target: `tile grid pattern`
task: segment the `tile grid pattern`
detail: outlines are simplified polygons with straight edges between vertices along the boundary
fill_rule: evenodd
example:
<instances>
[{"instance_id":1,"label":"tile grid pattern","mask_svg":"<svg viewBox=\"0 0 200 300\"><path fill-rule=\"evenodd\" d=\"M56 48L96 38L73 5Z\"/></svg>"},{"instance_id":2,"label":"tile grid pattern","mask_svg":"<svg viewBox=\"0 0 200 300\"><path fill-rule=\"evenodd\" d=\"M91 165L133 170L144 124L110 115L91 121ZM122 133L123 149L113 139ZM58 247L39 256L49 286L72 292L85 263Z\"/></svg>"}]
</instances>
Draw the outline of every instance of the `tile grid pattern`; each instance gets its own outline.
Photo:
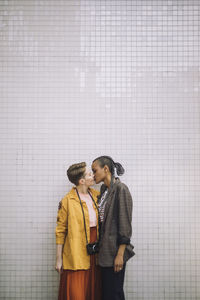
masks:
<instances>
[{"instance_id":1,"label":"tile grid pattern","mask_svg":"<svg viewBox=\"0 0 200 300\"><path fill-rule=\"evenodd\" d=\"M125 167L126 172L122 179L129 186L134 198L133 227L132 241L135 246L136 256L128 263L125 284L126 300L196 300L200 298L199 281L199 195L199 70L199 0L108 0L104 1L90 0L73 1L69 0L1 0L0 5L0 77L1 96L0 107L0 136L1 142L0 155L1 163L0 176L1 180L0 193L1 208L0 213L0 299L57 299L58 277L54 269L55 257L55 238L54 233L58 201L71 187L66 178L66 167L75 162L85 161L90 165L93 158L102 154L111 155Z\"/></svg>"}]
</instances>

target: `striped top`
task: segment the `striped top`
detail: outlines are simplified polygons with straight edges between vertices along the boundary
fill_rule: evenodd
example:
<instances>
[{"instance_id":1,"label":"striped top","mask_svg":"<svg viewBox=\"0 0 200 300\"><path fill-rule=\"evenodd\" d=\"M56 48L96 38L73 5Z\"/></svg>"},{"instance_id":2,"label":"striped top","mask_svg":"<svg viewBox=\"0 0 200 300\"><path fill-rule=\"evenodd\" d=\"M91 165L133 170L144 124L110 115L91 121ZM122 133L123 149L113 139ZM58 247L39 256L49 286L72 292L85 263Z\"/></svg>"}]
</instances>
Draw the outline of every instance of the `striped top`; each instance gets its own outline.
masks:
<instances>
[{"instance_id":1,"label":"striped top","mask_svg":"<svg viewBox=\"0 0 200 300\"><path fill-rule=\"evenodd\" d=\"M100 222L103 222L104 216L105 206L107 201L106 200L106 196L108 192L108 189L106 189L104 193L102 195L100 199L99 206L99 212Z\"/></svg>"}]
</instances>

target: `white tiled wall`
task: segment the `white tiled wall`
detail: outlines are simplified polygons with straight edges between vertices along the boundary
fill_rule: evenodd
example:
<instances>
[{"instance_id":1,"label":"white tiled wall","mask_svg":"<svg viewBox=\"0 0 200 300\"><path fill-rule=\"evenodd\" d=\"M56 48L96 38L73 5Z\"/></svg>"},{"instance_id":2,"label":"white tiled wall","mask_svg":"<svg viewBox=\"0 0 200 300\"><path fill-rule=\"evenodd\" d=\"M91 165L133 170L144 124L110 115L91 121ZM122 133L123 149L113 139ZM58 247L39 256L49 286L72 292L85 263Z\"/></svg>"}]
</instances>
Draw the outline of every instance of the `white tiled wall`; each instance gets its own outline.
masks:
<instances>
[{"instance_id":1,"label":"white tiled wall","mask_svg":"<svg viewBox=\"0 0 200 300\"><path fill-rule=\"evenodd\" d=\"M200 300L200 247L199 231L200 227L199 188L200 173L199 82L199 18L200 2L196 0L108 0L104 1L96 0L0 0L0 93L0 160L1 198L0 223L0 299L57 299L58 275L54 269L55 259L55 228L58 203L71 186L66 179L66 168L74 162L86 161L89 165L95 157L103 154L110 155L125 166L126 172L122 179L130 188L134 201L133 224L133 239L136 255L128 264L126 276L125 289L127 300Z\"/></svg>"}]
</instances>

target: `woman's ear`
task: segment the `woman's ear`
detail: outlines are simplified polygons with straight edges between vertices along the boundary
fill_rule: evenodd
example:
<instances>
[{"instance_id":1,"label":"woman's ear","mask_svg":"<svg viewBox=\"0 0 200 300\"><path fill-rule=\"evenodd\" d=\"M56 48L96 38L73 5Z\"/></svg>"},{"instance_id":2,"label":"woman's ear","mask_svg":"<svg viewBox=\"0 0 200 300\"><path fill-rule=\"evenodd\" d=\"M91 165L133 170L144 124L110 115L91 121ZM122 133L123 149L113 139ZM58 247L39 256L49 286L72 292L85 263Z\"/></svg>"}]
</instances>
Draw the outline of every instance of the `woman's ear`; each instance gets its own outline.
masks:
<instances>
[{"instance_id":1,"label":"woman's ear","mask_svg":"<svg viewBox=\"0 0 200 300\"><path fill-rule=\"evenodd\" d=\"M108 173L109 171L109 169L107 165L105 165L104 168L105 173Z\"/></svg>"},{"instance_id":2,"label":"woman's ear","mask_svg":"<svg viewBox=\"0 0 200 300\"><path fill-rule=\"evenodd\" d=\"M79 185L81 185L85 184L85 179L83 178L82 177L79 181Z\"/></svg>"}]
</instances>

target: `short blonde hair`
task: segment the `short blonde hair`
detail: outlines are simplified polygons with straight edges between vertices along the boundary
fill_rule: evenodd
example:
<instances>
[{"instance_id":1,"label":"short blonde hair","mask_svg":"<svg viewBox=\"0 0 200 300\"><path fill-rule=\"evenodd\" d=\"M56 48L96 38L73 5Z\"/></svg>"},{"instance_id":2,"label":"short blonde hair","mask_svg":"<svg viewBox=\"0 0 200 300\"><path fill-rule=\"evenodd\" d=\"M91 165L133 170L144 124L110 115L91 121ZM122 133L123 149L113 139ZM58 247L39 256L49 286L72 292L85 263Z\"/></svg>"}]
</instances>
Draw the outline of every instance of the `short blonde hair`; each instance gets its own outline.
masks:
<instances>
[{"instance_id":1,"label":"short blonde hair","mask_svg":"<svg viewBox=\"0 0 200 300\"><path fill-rule=\"evenodd\" d=\"M84 174L86 170L86 163L84 162L80 162L82 163L77 163L70 166L67 171L67 174L69 181L76 185L80 184L79 183L79 181L83 176L84 178Z\"/></svg>"}]
</instances>

